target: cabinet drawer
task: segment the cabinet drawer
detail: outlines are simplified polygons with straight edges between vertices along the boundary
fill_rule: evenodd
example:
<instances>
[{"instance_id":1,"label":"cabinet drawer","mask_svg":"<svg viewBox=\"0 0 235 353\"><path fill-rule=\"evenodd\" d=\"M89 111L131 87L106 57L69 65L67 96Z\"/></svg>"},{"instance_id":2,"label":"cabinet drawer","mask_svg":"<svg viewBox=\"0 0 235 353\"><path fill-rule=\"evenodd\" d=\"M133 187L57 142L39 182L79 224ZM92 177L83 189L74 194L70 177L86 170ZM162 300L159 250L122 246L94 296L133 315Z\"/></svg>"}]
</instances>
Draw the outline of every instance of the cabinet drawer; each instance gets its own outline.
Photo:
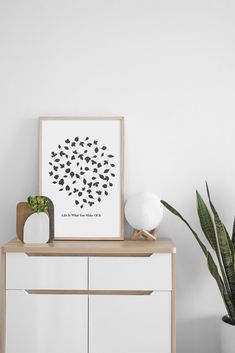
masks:
<instances>
[{"instance_id":1,"label":"cabinet drawer","mask_svg":"<svg viewBox=\"0 0 235 353\"><path fill-rule=\"evenodd\" d=\"M171 290L172 286L172 279L171 254L153 254L148 257L89 257L89 288L92 290Z\"/></svg>"},{"instance_id":2,"label":"cabinet drawer","mask_svg":"<svg viewBox=\"0 0 235 353\"><path fill-rule=\"evenodd\" d=\"M88 278L87 274L88 268L88 257L64 256L29 256L24 253L8 253L6 257L6 288L9 289L81 289L88 289Z\"/></svg>"}]
</instances>

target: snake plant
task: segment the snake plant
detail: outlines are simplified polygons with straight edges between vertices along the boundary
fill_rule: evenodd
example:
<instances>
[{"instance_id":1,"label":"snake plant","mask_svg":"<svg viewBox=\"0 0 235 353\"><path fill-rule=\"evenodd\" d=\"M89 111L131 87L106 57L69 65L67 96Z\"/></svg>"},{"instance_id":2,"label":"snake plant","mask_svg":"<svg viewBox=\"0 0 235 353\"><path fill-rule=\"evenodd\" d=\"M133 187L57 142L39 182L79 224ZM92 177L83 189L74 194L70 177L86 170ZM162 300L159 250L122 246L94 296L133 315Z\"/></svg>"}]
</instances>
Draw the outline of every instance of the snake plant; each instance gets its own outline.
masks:
<instances>
[{"instance_id":1,"label":"snake plant","mask_svg":"<svg viewBox=\"0 0 235 353\"><path fill-rule=\"evenodd\" d=\"M233 224L232 236L230 237L226 228L216 210L211 200L209 189L206 182L206 187L210 210L197 190L196 194L197 206L197 211L202 231L206 239L207 243L206 246L196 232L184 218L181 214L165 201L161 201L164 206L171 212L182 220L190 230L194 236L204 254L205 255L209 270L211 274L217 283L220 292L224 302L228 315L228 323L235 325L235 218ZM210 251L207 249L209 244Z\"/></svg>"}]
</instances>

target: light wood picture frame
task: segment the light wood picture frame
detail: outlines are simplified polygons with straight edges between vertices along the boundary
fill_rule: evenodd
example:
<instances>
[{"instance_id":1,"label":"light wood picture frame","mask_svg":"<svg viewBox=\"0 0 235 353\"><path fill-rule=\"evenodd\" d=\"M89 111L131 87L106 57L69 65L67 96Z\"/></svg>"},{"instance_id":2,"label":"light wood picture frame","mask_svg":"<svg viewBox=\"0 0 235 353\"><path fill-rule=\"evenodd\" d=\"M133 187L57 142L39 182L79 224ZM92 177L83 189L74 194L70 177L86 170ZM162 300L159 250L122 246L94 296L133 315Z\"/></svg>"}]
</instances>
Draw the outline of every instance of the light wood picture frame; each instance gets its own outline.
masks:
<instances>
[{"instance_id":1,"label":"light wood picture frame","mask_svg":"<svg viewBox=\"0 0 235 353\"><path fill-rule=\"evenodd\" d=\"M50 198L54 205L54 232L55 240L124 240L124 117L39 117L39 195L44 195Z\"/></svg>"}]
</instances>

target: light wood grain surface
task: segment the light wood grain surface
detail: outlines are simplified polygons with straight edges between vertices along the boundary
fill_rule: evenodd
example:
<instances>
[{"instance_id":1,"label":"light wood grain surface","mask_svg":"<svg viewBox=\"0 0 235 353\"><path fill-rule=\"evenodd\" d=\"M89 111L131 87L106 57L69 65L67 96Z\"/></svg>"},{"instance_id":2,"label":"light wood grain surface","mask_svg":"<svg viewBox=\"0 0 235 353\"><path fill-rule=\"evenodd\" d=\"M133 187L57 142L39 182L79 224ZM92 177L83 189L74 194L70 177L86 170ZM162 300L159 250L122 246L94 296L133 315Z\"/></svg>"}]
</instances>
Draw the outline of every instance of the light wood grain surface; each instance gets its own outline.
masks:
<instances>
[{"instance_id":1,"label":"light wood grain surface","mask_svg":"<svg viewBox=\"0 0 235 353\"><path fill-rule=\"evenodd\" d=\"M155 241L140 240L136 241L131 240L117 241L56 241L46 244L24 244L18 239L14 239L5 244L2 248L2 252L21 252L26 253L29 255L73 255L110 256L115 255L134 256L145 255L149 256L154 253L175 253L176 251L175 247L171 239L165 238L159 238Z\"/></svg>"},{"instance_id":2,"label":"light wood grain surface","mask_svg":"<svg viewBox=\"0 0 235 353\"><path fill-rule=\"evenodd\" d=\"M0 349L1 353L4 353L5 351L5 346L6 328L6 254L4 253L2 253L2 294L2 314L1 321L2 325L1 340Z\"/></svg>"},{"instance_id":3,"label":"light wood grain surface","mask_svg":"<svg viewBox=\"0 0 235 353\"><path fill-rule=\"evenodd\" d=\"M176 353L176 255L174 252L172 255L172 282L171 301L171 333L172 331L171 340L171 351L172 353Z\"/></svg>"}]
</instances>

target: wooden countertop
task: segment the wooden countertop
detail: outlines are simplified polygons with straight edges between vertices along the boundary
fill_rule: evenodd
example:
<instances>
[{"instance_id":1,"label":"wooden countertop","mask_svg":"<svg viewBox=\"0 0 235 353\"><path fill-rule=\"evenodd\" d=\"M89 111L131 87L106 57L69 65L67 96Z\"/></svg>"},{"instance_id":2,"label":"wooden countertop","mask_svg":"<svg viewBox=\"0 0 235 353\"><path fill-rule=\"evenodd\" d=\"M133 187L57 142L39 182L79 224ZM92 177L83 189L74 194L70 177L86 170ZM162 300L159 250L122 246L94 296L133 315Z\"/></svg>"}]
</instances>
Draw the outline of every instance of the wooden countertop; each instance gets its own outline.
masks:
<instances>
[{"instance_id":1,"label":"wooden countertop","mask_svg":"<svg viewBox=\"0 0 235 353\"><path fill-rule=\"evenodd\" d=\"M171 239L165 238L159 238L155 241L145 240L140 240L136 241L132 240L114 241L65 241L59 240L46 244L24 244L18 239L13 239L2 246L2 252L7 253L7 252L24 253L39 255L89 255L93 256L116 255L128 255L132 256L139 255L149 255L153 253L175 253L176 249Z\"/></svg>"}]
</instances>

